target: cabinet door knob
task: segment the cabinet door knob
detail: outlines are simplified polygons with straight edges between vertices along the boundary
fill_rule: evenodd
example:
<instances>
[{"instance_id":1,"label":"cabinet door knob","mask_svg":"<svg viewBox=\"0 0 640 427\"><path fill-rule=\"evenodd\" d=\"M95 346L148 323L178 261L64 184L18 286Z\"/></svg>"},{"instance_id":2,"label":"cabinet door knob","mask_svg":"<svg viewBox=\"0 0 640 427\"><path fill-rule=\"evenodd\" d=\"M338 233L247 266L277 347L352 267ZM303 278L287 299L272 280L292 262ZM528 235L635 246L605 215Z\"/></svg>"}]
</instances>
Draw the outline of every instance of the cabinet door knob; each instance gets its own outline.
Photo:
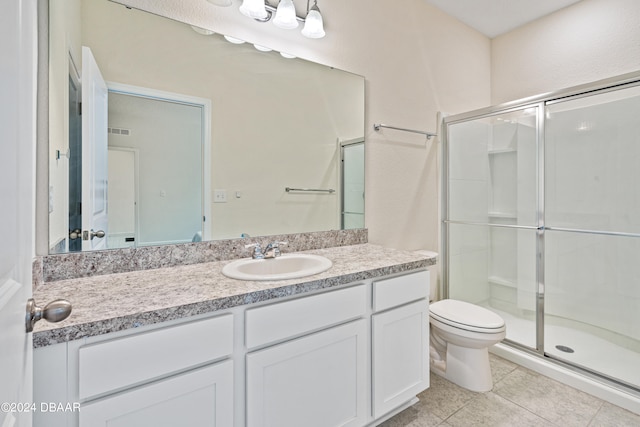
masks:
<instances>
[{"instance_id":1,"label":"cabinet door knob","mask_svg":"<svg viewBox=\"0 0 640 427\"><path fill-rule=\"evenodd\" d=\"M69 301L62 299L55 300L49 303L43 308L37 306L34 299L30 298L27 303L26 312L26 332L32 332L36 322L44 318L46 320L53 323L59 322L65 319L71 314L72 306Z\"/></svg>"}]
</instances>

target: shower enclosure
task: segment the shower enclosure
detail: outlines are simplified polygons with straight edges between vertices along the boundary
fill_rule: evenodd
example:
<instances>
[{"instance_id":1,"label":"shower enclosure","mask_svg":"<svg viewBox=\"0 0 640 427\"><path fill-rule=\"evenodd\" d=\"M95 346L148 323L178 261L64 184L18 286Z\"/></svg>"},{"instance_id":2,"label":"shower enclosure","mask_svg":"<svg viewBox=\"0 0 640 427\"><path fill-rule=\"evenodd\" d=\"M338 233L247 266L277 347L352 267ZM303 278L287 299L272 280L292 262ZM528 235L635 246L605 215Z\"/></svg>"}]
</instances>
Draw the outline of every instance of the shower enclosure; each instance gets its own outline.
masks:
<instances>
[{"instance_id":1,"label":"shower enclosure","mask_svg":"<svg viewBox=\"0 0 640 427\"><path fill-rule=\"evenodd\" d=\"M507 323L507 344L582 371L637 395L640 390L640 198L640 73L547 95L445 118L443 122L443 209L442 216L443 288L444 296L485 306L501 315Z\"/></svg>"}]
</instances>

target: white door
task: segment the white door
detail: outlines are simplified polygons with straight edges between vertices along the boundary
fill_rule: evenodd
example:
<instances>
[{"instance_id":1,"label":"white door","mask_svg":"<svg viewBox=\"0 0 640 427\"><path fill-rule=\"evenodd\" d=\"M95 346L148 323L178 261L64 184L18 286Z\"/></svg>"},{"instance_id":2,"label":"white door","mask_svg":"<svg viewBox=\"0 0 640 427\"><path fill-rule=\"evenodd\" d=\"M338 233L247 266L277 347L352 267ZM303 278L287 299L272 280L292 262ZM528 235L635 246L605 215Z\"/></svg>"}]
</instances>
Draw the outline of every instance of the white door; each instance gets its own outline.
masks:
<instances>
[{"instance_id":1,"label":"white door","mask_svg":"<svg viewBox=\"0 0 640 427\"><path fill-rule=\"evenodd\" d=\"M36 2L29 0L3 1L0 6L0 26L2 33L0 40L0 76L0 127L2 131L0 163L0 234L2 241L0 252L0 403L0 426L31 426L31 413L22 404L32 402L32 335L25 333L25 309L27 300L31 295L31 264L34 248L33 237L34 210L35 106L36 32L37 28Z\"/></svg>"},{"instance_id":2,"label":"white door","mask_svg":"<svg viewBox=\"0 0 640 427\"><path fill-rule=\"evenodd\" d=\"M89 47L82 46L82 73L81 80L82 102L82 210L83 250L106 249L106 236L108 219L107 215L108 157L108 92L107 87ZM101 231L103 237L98 236Z\"/></svg>"},{"instance_id":3,"label":"white door","mask_svg":"<svg viewBox=\"0 0 640 427\"><path fill-rule=\"evenodd\" d=\"M107 237L107 244L110 249L117 248L134 247L137 241L137 162L138 150L118 147L108 147L108 180L109 184L108 199L108 215L109 233Z\"/></svg>"}]
</instances>

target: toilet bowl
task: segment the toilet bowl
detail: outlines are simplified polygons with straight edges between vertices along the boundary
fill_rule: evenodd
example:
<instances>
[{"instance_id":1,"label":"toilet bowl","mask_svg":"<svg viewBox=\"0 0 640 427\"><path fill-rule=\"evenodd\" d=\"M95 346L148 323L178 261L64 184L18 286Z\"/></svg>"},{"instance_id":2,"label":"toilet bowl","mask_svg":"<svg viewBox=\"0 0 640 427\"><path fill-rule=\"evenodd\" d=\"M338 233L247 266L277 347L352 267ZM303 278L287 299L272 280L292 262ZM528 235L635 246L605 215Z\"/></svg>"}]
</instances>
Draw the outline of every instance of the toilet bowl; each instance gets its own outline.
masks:
<instances>
[{"instance_id":1,"label":"toilet bowl","mask_svg":"<svg viewBox=\"0 0 640 427\"><path fill-rule=\"evenodd\" d=\"M501 341L506 335L506 328L504 320L498 315L487 309L462 301L447 299L430 304L430 354L431 370L435 373L462 387L473 391L484 392L491 390L493 386L488 354L488 347Z\"/></svg>"}]
</instances>

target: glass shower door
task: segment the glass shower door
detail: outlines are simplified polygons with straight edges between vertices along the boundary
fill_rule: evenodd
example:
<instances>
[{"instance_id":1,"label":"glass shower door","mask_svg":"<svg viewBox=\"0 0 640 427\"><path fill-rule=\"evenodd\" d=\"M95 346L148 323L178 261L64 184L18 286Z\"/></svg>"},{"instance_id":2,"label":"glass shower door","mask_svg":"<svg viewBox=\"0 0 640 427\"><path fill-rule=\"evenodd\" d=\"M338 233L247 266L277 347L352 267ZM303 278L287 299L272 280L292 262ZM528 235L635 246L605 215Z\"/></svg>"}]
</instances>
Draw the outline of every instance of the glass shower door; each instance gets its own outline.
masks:
<instances>
[{"instance_id":1,"label":"glass shower door","mask_svg":"<svg viewBox=\"0 0 640 427\"><path fill-rule=\"evenodd\" d=\"M365 227L364 218L365 201L364 196L364 141L345 143L341 144L342 168L341 173L342 190L341 229L356 229Z\"/></svg>"},{"instance_id":2,"label":"glass shower door","mask_svg":"<svg viewBox=\"0 0 640 427\"><path fill-rule=\"evenodd\" d=\"M545 135L545 317L545 354L575 364L636 387L640 385L640 251L640 87L633 86L585 96L563 99L547 104Z\"/></svg>"},{"instance_id":3,"label":"glass shower door","mask_svg":"<svg viewBox=\"0 0 640 427\"><path fill-rule=\"evenodd\" d=\"M446 123L446 136L444 140L445 192L443 235L445 245L443 249L445 296L487 307L504 318L507 325L507 339L530 348L537 348L537 288L538 268L536 255L539 243L539 230L541 217L538 212L538 129L540 105L534 105L489 115Z\"/></svg>"}]
</instances>

